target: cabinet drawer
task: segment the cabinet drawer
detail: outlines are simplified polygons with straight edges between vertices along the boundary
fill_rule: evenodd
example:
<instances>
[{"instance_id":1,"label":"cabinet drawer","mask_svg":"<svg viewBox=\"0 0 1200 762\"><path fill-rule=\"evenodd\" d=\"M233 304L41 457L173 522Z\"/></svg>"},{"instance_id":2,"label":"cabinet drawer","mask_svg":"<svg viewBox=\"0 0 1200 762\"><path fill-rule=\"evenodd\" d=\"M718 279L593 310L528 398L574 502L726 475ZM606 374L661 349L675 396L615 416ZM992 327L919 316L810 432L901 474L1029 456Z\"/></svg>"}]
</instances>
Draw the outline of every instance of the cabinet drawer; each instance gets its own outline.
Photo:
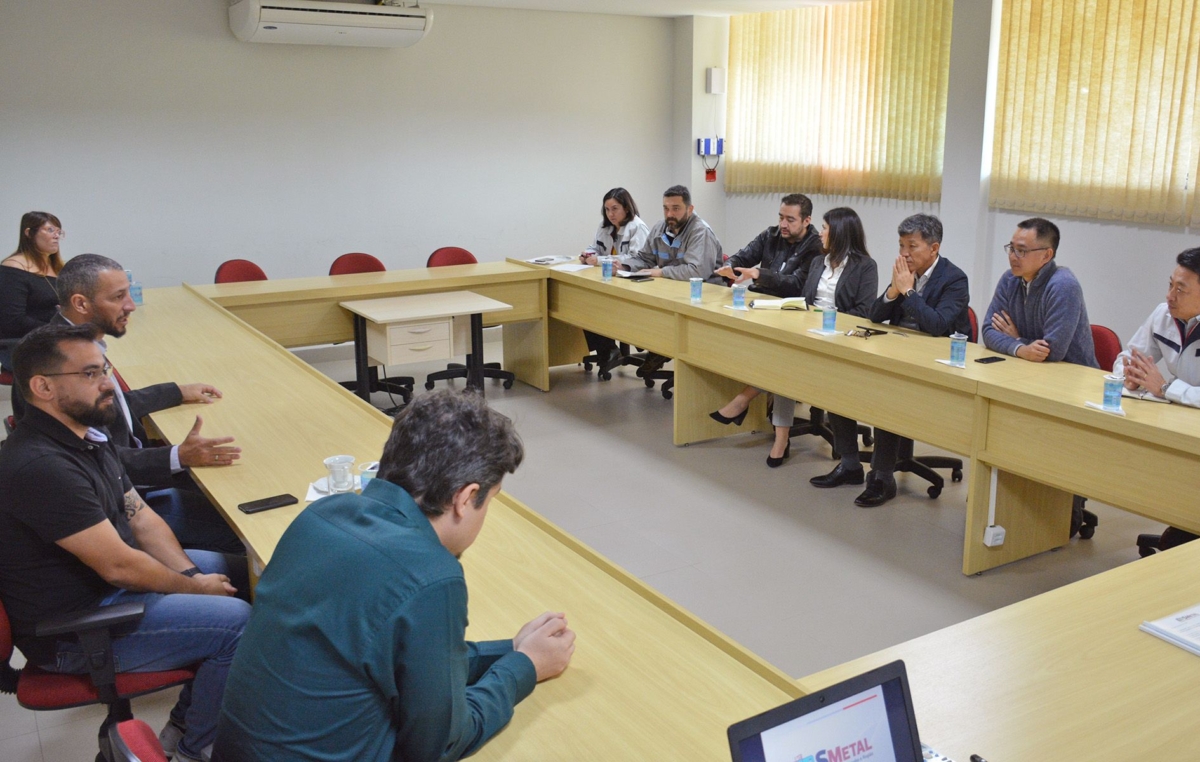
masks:
<instances>
[{"instance_id":1,"label":"cabinet drawer","mask_svg":"<svg viewBox=\"0 0 1200 762\"><path fill-rule=\"evenodd\" d=\"M388 326L388 343L393 346L404 345L414 343L420 344L436 341L448 340L450 336L450 319L444 319L439 321L409 324L392 324Z\"/></svg>"},{"instance_id":2,"label":"cabinet drawer","mask_svg":"<svg viewBox=\"0 0 1200 762\"><path fill-rule=\"evenodd\" d=\"M451 350L449 338L436 341L414 342L409 344L388 346L385 352L377 352L372 349L368 351L369 359L373 364L394 365L432 361L447 360L451 358Z\"/></svg>"}]
</instances>

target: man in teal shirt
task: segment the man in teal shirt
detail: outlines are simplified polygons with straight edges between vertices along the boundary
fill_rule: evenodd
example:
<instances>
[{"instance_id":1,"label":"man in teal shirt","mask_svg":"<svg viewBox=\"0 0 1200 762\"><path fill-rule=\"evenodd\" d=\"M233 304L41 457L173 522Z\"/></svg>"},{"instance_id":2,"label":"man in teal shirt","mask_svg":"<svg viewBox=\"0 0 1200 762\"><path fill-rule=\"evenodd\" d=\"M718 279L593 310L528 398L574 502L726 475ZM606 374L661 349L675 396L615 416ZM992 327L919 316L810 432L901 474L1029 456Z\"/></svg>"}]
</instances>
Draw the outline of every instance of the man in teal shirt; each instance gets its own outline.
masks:
<instances>
[{"instance_id":1,"label":"man in teal shirt","mask_svg":"<svg viewBox=\"0 0 1200 762\"><path fill-rule=\"evenodd\" d=\"M444 391L416 398L396 419L377 474L360 495L350 493L321 499L300 514L283 536L256 590L255 605L228 676L213 758L222 762L305 760L457 760L476 751L511 720L514 706L532 692L536 682L561 674L569 662L576 638L561 613L546 613L524 626L513 640L466 643L467 591L459 556L474 542L504 475L516 471L524 449L509 419L489 409L479 395Z\"/></svg>"}]
</instances>

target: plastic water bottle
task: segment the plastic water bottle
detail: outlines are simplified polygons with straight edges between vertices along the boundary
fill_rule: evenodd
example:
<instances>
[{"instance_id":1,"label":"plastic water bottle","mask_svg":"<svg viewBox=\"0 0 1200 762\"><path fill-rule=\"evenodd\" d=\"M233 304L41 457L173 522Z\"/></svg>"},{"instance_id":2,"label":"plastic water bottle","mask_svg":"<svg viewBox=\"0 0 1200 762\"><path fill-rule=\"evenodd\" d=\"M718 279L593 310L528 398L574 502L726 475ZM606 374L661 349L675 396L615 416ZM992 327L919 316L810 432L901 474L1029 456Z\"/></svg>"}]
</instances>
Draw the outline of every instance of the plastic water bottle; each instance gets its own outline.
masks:
<instances>
[{"instance_id":1,"label":"plastic water bottle","mask_svg":"<svg viewBox=\"0 0 1200 762\"><path fill-rule=\"evenodd\" d=\"M965 368L966 352L967 336L960 333L951 334L951 351L950 364L955 367L961 368Z\"/></svg>"},{"instance_id":2,"label":"plastic water bottle","mask_svg":"<svg viewBox=\"0 0 1200 762\"><path fill-rule=\"evenodd\" d=\"M822 318L822 330L828 332L836 332L836 322L837 312L835 307L831 306L823 307Z\"/></svg>"},{"instance_id":3,"label":"plastic water bottle","mask_svg":"<svg viewBox=\"0 0 1200 762\"><path fill-rule=\"evenodd\" d=\"M1103 408L1108 411L1116 412L1122 410L1122 391L1124 384L1124 377L1115 375L1105 375L1104 380Z\"/></svg>"},{"instance_id":4,"label":"plastic water bottle","mask_svg":"<svg viewBox=\"0 0 1200 762\"><path fill-rule=\"evenodd\" d=\"M736 309L746 309L746 302L745 298L748 287L745 283L741 284L735 284L732 288L733 307Z\"/></svg>"},{"instance_id":5,"label":"plastic water bottle","mask_svg":"<svg viewBox=\"0 0 1200 762\"><path fill-rule=\"evenodd\" d=\"M602 281L609 282L613 279L614 264L612 256L604 256L599 258L601 266Z\"/></svg>"},{"instance_id":6,"label":"plastic water bottle","mask_svg":"<svg viewBox=\"0 0 1200 762\"><path fill-rule=\"evenodd\" d=\"M132 271L127 269L125 272L127 276L129 284L129 292L132 300L136 306L144 305L142 285L138 282L134 280Z\"/></svg>"},{"instance_id":7,"label":"plastic water bottle","mask_svg":"<svg viewBox=\"0 0 1200 762\"><path fill-rule=\"evenodd\" d=\"M698 277L690 278L690 303L695 304L700 304L702 300L702 291L703 279Z\"/></svg>"}]
</instances>

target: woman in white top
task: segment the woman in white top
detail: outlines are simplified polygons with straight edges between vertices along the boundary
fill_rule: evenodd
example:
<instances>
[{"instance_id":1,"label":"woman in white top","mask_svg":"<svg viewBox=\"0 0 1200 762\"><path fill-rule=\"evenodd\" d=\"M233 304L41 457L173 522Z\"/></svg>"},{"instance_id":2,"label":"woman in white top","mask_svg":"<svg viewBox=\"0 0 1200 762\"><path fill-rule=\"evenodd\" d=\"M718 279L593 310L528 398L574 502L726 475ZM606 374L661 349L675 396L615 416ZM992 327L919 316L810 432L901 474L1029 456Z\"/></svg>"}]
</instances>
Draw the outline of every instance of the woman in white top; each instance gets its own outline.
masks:
<instances>
[{"instance_id":1,"label":"woman in white top","mask_svg":"<svg viewBox=\"0 0 1200 762\"><path fill-rule=\"evenodd\" d=\"M596 233L594 242L585 249L581 255L582 263L596 265L599 256L607 255L616 257L619 264L627 264L630 258L640 252L646 245L650 231L648 227L638 216L638 209L631 195L626 189L618 187L605 194L602 207L602 222ZM590 351L597 354L600 378L605 378L622 360L615 340L585 330L585 336Z\"/></svg>"}]
</instances>

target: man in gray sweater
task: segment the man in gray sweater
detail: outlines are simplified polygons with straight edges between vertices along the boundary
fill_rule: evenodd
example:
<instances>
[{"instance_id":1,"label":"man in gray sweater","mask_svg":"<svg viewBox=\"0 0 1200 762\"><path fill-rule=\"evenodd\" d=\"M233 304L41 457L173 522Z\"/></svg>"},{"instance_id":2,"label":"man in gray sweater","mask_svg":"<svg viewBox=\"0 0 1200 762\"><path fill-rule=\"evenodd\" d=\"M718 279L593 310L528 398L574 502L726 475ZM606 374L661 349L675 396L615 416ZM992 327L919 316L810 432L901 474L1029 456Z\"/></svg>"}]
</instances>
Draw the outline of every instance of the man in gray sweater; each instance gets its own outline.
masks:
<instances>
[{"instance_id":1,"label":"man in gray sweater","mask_svg":"<svg viewBox=\"0 0 1200 762\"><path fill-rule=\"evenodd\" d=\"M1099 368L1095 355L1091 329L1080 284L1069 269L1057 266L1055 258L1060 238L1058 227L1044 218L1032 218L1020 222L1006 249L1011 270L1001 276L981 329L983 342L988 349L1034 362L1062 361Z\"/></svg>"}]
</instances>

